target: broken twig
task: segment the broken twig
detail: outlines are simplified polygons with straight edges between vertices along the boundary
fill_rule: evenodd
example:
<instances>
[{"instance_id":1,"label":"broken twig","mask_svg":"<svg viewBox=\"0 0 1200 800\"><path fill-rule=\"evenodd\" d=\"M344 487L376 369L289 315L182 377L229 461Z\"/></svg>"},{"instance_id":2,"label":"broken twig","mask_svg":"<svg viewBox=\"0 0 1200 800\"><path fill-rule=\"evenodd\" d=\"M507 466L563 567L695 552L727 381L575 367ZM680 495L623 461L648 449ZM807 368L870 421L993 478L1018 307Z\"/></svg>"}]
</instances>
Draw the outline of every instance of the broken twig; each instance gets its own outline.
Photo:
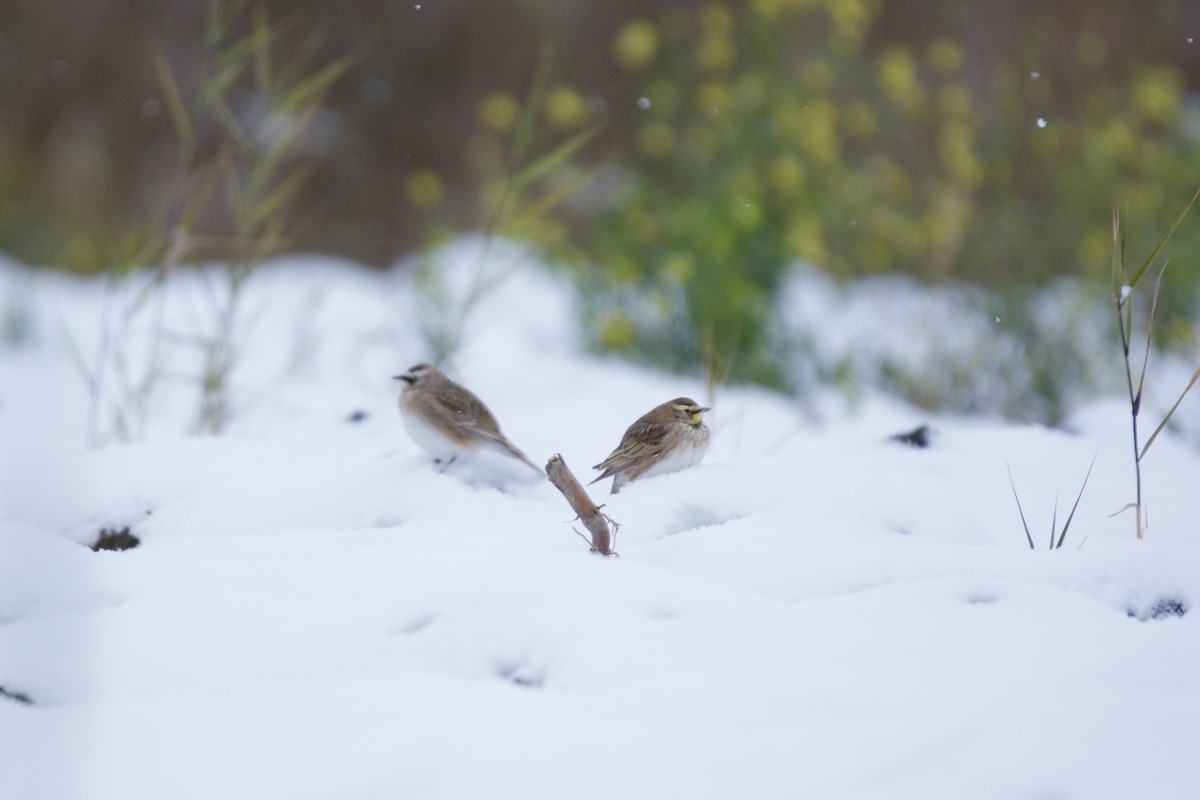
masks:
<instances>
[{"instance_id":1,"label":"broken twig","mask_svg":"<svg viewBox=\"0 0 1200 800\"><path fill-rule=\"evenodd\" d=\"M605 556L616 555L612 547L613 533L609 525L610 521L615 529L618 525L609 519L591 499L582 485L574 475L559 454L554 454L547 463L545 469L549 480L563 495L582 523L591 534L591 549Z\"/></svg>"}]
</instances>

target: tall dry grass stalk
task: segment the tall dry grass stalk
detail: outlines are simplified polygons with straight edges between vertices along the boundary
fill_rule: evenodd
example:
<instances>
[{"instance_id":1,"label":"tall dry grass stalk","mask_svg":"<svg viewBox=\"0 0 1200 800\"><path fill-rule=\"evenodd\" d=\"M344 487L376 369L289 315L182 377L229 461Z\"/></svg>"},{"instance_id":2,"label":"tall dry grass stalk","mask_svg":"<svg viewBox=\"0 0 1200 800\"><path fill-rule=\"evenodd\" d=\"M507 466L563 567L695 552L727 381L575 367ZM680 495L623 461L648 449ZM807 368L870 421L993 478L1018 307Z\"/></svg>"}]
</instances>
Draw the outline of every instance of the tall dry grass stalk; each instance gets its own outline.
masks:
<instances>
[{"instance_id":1,"label":"tall dry grass stalk","mask_svg":"<svg viewBox=\"0 0 1200 800\"><path fill-rule=\"evenodd\" d=\"M230 379L239 354L238 319L245 286L259 264L282 249L296 221L296 198L317 168L316 159L305 151L305 138L323 106L326 93L360 55L352 51L322 66L313 63L323 37L317 30L302 39L286 58L277 59L283 25L269 22L264 5L246 0L227 0L209 5L205 36L206 54L198 76L183 81L160 49L150 43L162 100L173 124L177 156L166 194L129 234L116 243L97 351L91 363L76 354L91 397L88 440L93 447L110 437L125 440L141 437L154 388L171 372L164 364L164 340L198 351L200 371L185 378L197 385L198 401L192 432L219 433L229 425L232 405ZM202 329L184 332L169 330L164 317L168 288L180 266L191 264L201 269L205 291ZM152 276L123 304L111 304L129 275L152 264ZM138 364L130 357L134 323L143 326L137 334L150 339ZM216 234L204 230L216 208L229 219L229 233ZM109 430L102 431L101 406L107 406ZM235 103L235 96L252 97L253 103Z\"/></svg>"},{"instance_id":2,"label":"tall dry grass stalk","mask_svg":"<svg viewBox=\"0 0 1200 800\"><path fill-rule=\"evenodd\" d=\"M1200 196L1198 191L1171 227L1131 276L1125 268L1126 230L1122 225L1118 209L1113 212L1113 240L1112 287L1124 361L1131 412L1132 442L1135 477L1135 501L1129 503L1116 513L1132 508L1136 515L1136 535L1139 540L1143 538L1146 525L1146 516L1143 495L1142 463L1152 444L1167 424L1187 394L1200 380L1199 366L1168 412L1163 417L1144 444L1140 443L1139 421L1147 369L1150 358L1153 327L1162 280L1169 262L1164 261L1158 271L1150 302L1145 328L1145 344L1135 382L1132 349L1133 327L1133 306L1138 286L1143 280L1162 249Z\"/></svg>"}]
</instances>

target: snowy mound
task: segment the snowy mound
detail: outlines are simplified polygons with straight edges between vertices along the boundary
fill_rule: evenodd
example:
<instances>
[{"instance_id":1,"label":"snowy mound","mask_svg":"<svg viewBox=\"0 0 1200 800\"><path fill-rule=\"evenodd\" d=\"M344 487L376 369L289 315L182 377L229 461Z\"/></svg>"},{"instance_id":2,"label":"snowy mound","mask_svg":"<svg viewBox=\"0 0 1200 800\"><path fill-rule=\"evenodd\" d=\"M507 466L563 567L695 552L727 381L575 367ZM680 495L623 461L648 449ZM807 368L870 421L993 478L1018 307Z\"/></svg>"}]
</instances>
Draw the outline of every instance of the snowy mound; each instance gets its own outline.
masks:
<instances>
[{"instance_id":1,"label":"snowy mound","mask_svg":"<svg viewBox=\"0 0 1200 800\"><path fill-rule=\"evenodd\" d=\"M0 692L0 759L4 798L226 798L1194 798L1195 729L1200 713L1200 555L1194 495L1200 455L1166 433L1144 464L1151 529L1138 543L1130 514L1109 516L1133 497L1127 410L1115 401L1091 406L1072 420L1072 434L984 419L932 418L872 395L850 412L832 395L804 405L758 390L727 388L710 397L701 380L658 374L581 353L568 286L510 252L481 254L470 241L452 249L432 288L408 269L380 275L319 261L280 263L253 275L237 308L237 357L227 377L231 424L221 436L184 436L195 422L202 341L222 303L214 270L183 273L127 315L145 280L115 286L0 269L0 289L19 328L0 347ZM486 400L510 438L539 463L558 452L583 481L638 415L679 394L704 400L714 441L701 467L636 483L609 498L606 482L589 488L619 527L616 559L589 553L562 495L523 466L496 456L438 471L403 432L393 376L428 357L431 341L457 344L446 370ZM1056 496L1060 530L1093 456L1095 466L1062 549L1047 549ZM90 551L100 531L126 531L141 544L122 552ZM911 447L888 437L930 423L930 447ZM1036 542L1030 551L1013 499L1009 467ZM127 388L158 370L140 406Z\"/></svg>"}]
</instances>

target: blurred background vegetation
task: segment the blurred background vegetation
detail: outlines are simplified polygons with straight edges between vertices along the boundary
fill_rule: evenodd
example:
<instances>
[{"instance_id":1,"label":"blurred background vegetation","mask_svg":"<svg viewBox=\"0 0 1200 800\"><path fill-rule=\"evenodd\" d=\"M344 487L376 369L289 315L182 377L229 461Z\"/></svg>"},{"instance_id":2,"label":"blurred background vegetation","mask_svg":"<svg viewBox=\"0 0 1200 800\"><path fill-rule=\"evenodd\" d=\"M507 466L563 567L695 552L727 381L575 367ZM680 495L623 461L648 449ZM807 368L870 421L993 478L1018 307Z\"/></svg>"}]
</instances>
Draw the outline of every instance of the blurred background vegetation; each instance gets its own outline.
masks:
<instances>
[{"instance_id":1,"label":"blurred background vegetation","mask_svg":"<svg viewBox=\"0 0 1200 800\"><path fill-rule=\"evenodd\" d=\"M576 272L592 344L677 368L705 367L711 376L788 386L781 359L770 345L780 283L790 265L801 260L839 279L897 271L934 284L960 280L1009 296L1065 276L1106 281L1111 261L1111 209L1122 208L1133 254L1150 249L1200 184L1200 3L1184 0L751 0L747 2L650 2L646 0L268 1L10 0L0 5L0 250L23 262L88 274L185 260L177 249L181 229L208 254L242 260L275 252L318 252L383 267L465 230L522 239ZM1169 271L1156 332L1166 346L1192 346L1200 286L1200 224L1183 225L1170 243L1180 262Z\"/></svg>"}]
</instances>

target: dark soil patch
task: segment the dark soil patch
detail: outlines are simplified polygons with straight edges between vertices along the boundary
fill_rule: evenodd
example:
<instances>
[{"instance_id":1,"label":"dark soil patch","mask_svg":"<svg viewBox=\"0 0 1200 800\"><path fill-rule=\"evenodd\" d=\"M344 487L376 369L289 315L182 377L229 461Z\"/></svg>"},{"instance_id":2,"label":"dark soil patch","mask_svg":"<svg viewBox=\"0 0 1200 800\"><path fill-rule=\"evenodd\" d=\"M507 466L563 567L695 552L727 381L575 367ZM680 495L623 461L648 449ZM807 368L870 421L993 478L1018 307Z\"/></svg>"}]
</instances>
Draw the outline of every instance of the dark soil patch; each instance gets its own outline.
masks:
<instances>
[{"instance_id":1,"label":"dark soil patch","mask_svg":"<svg viewBox=\"0 0 1200 800\"><path fill-rule=\"evenodd\" d=\"M891 441L896 441L914 448L923 449L930 447L932 440L933 432L929 425L923 424L909 432L899 433L889 437Z\"/></svg>"},{"instance_id":2,"label":"dark soil patch","mask_svg":"<svg viewBox=\"0 0 1200 800\"><path fill-rule=\"evenodd\" d=\"M1137 608L1131 607L1127 609L1127 616L1133 618L1144 621L1173 617L1183 617L1189 610L1185 601L1179 598L1171 597L1164 597L1159 599L1149 608Z\"/></svg>"},{"instance_id":3,"label":"dark soil patch","mask_svg":"<svg viewBox=\"0 0 1200 800\"><path fill-rule=\"evenodd\" d=\"M132 534L129 526L118 529L112 528L103 528L100 532L98 539L90 546L93 551L105 550L110 551L122 551L137 548L140 544L140 539Z\"/></svg>"}]
</instances>

